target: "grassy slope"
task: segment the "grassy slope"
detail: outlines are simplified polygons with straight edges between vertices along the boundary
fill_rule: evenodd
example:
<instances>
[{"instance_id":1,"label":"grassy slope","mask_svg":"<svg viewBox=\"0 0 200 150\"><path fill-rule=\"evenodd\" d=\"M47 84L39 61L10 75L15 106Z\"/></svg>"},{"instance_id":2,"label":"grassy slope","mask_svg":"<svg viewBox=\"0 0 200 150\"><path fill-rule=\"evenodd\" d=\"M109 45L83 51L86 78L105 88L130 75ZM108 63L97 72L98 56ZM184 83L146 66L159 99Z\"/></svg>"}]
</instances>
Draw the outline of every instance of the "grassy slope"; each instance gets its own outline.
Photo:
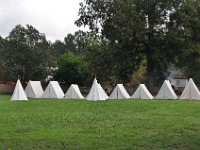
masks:
<instances>
[{"instance_id":1,"label":"grassy slope","mask_svg":"<svg viewBox=\"0 0 200 150\"><path fill-rule=\"evenodd\" d=\"M11 102L10 97L5 95L0 97L0 149L45 149L113 149L113 150L120 149L200 149L200 101L184 101L178 100L174 101L144 100L113 100L101 102L89 102L85 100L36 100L32 99L27 102Z\"/></svg>"}]
</instances>

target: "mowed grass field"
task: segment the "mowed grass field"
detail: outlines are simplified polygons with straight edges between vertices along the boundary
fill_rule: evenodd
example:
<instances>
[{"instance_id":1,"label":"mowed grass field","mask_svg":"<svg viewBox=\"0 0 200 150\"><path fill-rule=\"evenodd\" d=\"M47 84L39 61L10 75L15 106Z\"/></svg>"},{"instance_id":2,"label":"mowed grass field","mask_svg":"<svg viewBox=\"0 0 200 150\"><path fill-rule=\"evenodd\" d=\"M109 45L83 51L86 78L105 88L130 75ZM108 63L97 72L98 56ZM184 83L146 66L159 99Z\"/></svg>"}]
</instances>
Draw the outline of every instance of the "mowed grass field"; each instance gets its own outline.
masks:
<instances>
[{"instance_id":1,"label":"mowed grass field","mask_svg":"<svg viewBox=\"0 0 200 150\"><path fill-rule=\"evenodd\" d=\"M21 150L25 149L29 150L34 149L39 150L52 149L83 149L87 150L92 149L107 149L111 150L124 149L135 149L139 150L146 149L178 149L185 150L200 149L200 101L182 100L111 100L94 102L83 100L62 100L30 99L26 102L11 102L9 95L0 95L0 149L17 149Z\"/></svg>"}]
</instances>

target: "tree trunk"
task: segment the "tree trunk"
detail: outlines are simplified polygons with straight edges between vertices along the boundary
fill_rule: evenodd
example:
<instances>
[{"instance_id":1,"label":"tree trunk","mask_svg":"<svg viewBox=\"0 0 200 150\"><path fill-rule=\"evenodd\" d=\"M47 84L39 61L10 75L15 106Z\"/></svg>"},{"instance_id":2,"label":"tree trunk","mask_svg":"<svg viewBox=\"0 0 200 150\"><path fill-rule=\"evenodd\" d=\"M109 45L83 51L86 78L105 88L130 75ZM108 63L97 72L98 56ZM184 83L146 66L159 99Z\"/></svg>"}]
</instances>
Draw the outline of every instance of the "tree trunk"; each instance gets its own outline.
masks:
<instances>
[{"instance_id":1,"label":"tree trunk","mask_svg":"<svg viewBox=\"0 0 200 150\"><path fill-rule=\"evenodd\" d=\"M154 72L147 69L147 74L146 85L149 90L153 95L154 92L154 80L155 80L154 76Z\"/></svg>"},{"instance_id":2,"label":"tree trunk","mask_svg":"<svg viewBox=\"0 0 200 150\"><path fill-rule=\"evenodd\" d=\"M146 52L147 66L146 81L146 85L149 90L153 95L154 92L154 88L155 78L154 74L155 76L154 71L154 61L152 57L153 53L152 55L151 50L149 46L146 47Z\"/></svg>"}]
</instances>

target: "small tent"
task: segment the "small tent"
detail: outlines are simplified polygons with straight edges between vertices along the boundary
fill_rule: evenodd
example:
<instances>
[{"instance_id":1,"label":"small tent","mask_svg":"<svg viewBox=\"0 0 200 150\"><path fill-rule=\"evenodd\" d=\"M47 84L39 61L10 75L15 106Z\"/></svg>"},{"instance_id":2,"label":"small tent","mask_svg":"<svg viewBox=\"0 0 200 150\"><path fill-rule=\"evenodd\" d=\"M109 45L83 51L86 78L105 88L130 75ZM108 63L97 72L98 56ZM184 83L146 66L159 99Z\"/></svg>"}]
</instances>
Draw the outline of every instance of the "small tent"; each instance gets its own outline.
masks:
<instances>
[{"instance_id":1,"label":"small tent","mask_svg":"<svg viewBox=\"0 0 200 150\"><path fill-rule=\"evenodd\" d=\"M72 84L66 93L64 98L67 99L84 99L84 98L81 93L79 89L78 85L74 84Z\"/></svg>"},{"instance_id":2,"label":"small tent","mask_svg":"<svg viewBox=\"0 0 200 150\"><path fill-rule=\"evenodd\" d=\"M126 99L130 98L130 96L127 92L123 85L124 84L117 84L117 85L111 94L109 98L112 99Z\"/></svg>"},{"instance_id":3,"label":"small tent","mask_svg":"<svg viewBox=\"0 0 200 150\"><path fill-rule=\"evenodd\" d=\"M155 98L158 99L177 99L177 96L172 88L171 84L170 84L169 80L165 80L160 89Z\"/></svg>"},{"instance_id":4,"label":"small tent","mask_svg":"<svg viewBox=\"0 0 200 150\"><path fill-rule=\"evenodd\" d=\"M190 78L189 81L183 91L180 97L180 99L187 99L192 100L190 99L196 100L200 100L200 93L194 82L192 78Z\"/></svg>"},{"instance_id":5,"label":"small tent","mask_svg":"<svg viewBox=\"0 0 200 150\"><path fill-rule=\"evenodd\" d=\"M140 84L138 88L137 88L135 92L131 97L131 98L138 99L153 99L153 97L144 84Z\"/></svg>"},{"instance_id":6,"label":"small tent","mask_svg":"<svg viewBox=\"0 0 200 150\"><path fill-rule=\"evenodd\" d=\"M99 83L98 85L96 78L95 78L93 82L92 86L89 93L86 98L88 100L94 101L101 100L106 100L107 98L105 95L105 91L103 89L100 85Z\"/></svg>"},{"instance_id":7,"label":"small tent","mask_svg":"<svg viewBox=\"0 0 200 150\"><path fill-rule=\"evenodd\" d=\"M42 98L59 98L59 99L64 97L64 94L58 82L56 81L50 81L44 92L42 96Z\"/></svg>"},{"instance_id":8,"label":"small tent","mask_svg":"<svg viewBox=\"0 0 200 150\"><path fill-rule=\"evenodd\" d=\"M16 100L28 100L24 90L19 79L18 79L14 90L13 94L11 98L11 100L15 101Z\"/></svg>"},{"instance_id":9,"label":"small tent","mask_svg":"<svg viewBox=\"0 0 200 150\"><path fill-rule=\"evenodd\" d=\"M34 98L41 98L41 97L43 93L44 92L40 81L29 81L25 89L25 94L26 92L27 97Z\"/></svg>"}]
</instances>

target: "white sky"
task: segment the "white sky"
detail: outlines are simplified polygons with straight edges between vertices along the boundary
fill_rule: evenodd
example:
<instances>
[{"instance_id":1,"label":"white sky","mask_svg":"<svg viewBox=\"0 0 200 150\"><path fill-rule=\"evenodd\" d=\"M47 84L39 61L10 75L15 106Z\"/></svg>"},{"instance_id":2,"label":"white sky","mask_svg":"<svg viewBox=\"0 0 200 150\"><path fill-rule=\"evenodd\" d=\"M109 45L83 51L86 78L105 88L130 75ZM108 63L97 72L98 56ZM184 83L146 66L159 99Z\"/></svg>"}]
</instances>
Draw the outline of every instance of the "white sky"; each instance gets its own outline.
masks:
<instances>
[{"instance_id":1,"label":"white sky","mask_svg":"<svg viewBox=\"0 0 200 150\"><path fill-rule=\"evenodd\" d=\"M29 24L36 28L40 32L45 34L48 40L54 41L58 39L59 40L63 41L64 37L69 33L73 33L79 29L74 23L74 22L78 17L79 3L83 1L84 0L0 0L0 36L4 37L8 36L9 32L18 24L24 25Z\"/></svg>"}]
</instances>

